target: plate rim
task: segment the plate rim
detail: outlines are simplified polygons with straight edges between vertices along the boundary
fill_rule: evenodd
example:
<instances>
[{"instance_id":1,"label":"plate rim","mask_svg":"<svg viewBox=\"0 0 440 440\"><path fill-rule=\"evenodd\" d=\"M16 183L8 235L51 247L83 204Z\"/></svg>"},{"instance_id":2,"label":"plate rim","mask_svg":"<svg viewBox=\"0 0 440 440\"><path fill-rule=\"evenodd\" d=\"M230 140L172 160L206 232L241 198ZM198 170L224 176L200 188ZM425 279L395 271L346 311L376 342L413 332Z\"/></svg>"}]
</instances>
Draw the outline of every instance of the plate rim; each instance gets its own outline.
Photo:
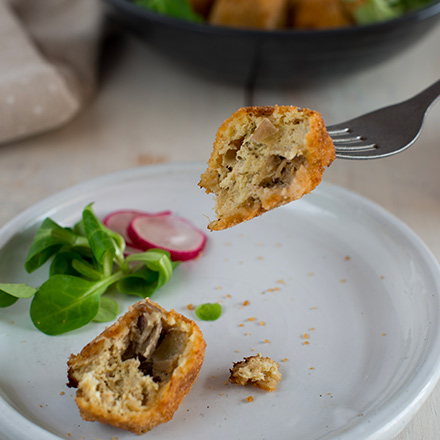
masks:
<instances>
[{"instance_id":1,"label":"plate rim","mask_svg":"<svg viewBox=\"0 0 440 440\"><path fill-rule=\"evenodd\" d=\"M391 439L400 433L426 401L440 379L440 356L434 356L433 349L425 358L414 379L405 388L408 399L396 404L397 393L390 403L386 402L380 413L376 408L368 419L369 428L365 429L366 422L350 427L336 438L343 440L348 440L364 438L379 440ZM125 169L95 177L76 184L50 195L27 208L10 220L0 228L0 247L3 247L14 234L40 221L54 209L60 209L63 200L69 205L72 201L71 195L82 196L84 191L100 188L109 183L113 184L136 180L143 177L165 172L203 172L204 162L169 162ZM437 300L438 309L436 313L440 315L440 265L430 249L416 233L403 221L376 202L358 193L336 184L323 181L315 191L330 190L342 194L343 198L362 207L376 218L383 218L388 225L395 226L406 239L409 244L423 257L423 264L437 287L437 291L433 293ZM15 440L17 434L25 433L35 440L52 440L62 438L34 423L0 395L0 420L3 429L9 427L2 422L9 421L17 429L5 431L0 435L1 440ZM432 345L440 347L440 330L435 333L431 329L430 336L435 338ZM328 439L327 433L323 438Z\"/></svg>"}]
</instances>

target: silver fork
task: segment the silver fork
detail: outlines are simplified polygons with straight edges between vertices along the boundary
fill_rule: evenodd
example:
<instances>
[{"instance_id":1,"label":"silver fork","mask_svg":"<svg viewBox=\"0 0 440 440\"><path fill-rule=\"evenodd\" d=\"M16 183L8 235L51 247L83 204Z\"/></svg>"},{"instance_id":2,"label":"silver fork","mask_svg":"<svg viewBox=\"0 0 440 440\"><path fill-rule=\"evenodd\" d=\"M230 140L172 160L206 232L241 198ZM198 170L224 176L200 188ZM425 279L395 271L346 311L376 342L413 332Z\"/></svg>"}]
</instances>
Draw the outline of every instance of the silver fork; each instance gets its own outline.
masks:
<instances>
[{"instance_id":1,"label":"silver fork","mask_svg":"<svg viewBox=\"0 0 440 440\"><path fill-rule=\"evenodd\" d=\"M440 80L432 85L409 100L377 110L346 122L326 127L334 142L337 158L350 159L369 159L380 158L393 155L404 150L414 143L420 134L424 118L428 110L440 98Z\"/></svg>"}]
</instances>

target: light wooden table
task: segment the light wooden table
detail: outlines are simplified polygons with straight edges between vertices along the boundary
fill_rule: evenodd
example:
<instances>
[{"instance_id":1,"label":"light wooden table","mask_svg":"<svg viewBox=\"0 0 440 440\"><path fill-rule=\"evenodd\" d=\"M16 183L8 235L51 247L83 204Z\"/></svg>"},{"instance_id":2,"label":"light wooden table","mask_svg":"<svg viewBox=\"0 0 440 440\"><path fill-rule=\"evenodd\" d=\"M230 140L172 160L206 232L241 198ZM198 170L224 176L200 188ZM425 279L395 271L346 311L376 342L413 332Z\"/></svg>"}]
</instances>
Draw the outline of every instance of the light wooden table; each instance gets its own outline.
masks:
<instances>
[{"instance_id":1,"label":"light wooden table","mask_svg":"<svg viewBox=\"0 0 440 440\"><path fill-rule=\"evenodd\" d=\"M73 122L57 131L14 144L0 146L0 227L30 205L52 194L79 182L118 170L165 161L206 161L210 153L215 132L222 121L245 102L245 93L242 88L193 77L135 40L129 38L118 48L114 61L107 69L95 101ZM362 162L336 160L325 174L327 180L359 192L383 206L409 225L428 246L440 261L440 104L430 112L420 139L412 148L392 158ZM254 104L293 104L321 111L328 124L339 122L373 109L405 99L437 80L440 75L440 58L439 54L440 30L439 26L429 36L402 55L380 66L350 77L316 85L300 85L295 89L270 91L256 90L253 96ZM435 440L440 438L440 384L396 440Z\"/></svg>"}]
</instances>

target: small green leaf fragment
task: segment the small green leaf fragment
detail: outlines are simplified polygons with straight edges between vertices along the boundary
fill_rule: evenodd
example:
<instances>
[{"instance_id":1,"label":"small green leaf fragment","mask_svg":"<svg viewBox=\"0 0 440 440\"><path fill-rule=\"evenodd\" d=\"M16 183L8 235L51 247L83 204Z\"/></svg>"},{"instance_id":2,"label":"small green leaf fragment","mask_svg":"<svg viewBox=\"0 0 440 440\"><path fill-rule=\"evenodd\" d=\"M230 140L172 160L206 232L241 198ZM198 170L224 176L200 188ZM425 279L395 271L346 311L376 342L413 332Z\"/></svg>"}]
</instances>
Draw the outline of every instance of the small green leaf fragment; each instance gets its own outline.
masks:
<instances>
[{"instance_id":1,"label":"small green leaf fragment","mask_svg":"<svg viewBox=\"0 0 440 440\"><path fill-rule=\"evenodd\" d=\"M196 316L200 319L206 321L214 321L218 319L221 315L222 311L222 306L218 303L205 303L197 306L195 310Z\"/></svg>"},{"instance_id":2,"label":"small green leaf fragment","mask_svg":"<svg viewBox=\"0 0 440 440\"><path fill-rule=\"evenodd\" d=\"M103 295L100 299L100 303L98 312L93 321L100 322L106 322L113 321L118 316L119 312L119 304L113 299Z\"/></svg>"}]
</instances>

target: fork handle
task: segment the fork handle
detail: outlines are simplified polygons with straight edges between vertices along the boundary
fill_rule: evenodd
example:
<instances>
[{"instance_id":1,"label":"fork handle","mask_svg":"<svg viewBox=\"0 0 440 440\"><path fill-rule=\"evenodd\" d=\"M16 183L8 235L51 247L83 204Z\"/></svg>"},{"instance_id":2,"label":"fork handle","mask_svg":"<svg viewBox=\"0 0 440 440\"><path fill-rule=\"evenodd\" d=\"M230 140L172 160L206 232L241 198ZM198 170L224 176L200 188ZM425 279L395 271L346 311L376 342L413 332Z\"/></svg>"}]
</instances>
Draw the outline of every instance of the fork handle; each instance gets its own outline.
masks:
<instances>
[{"instance_id":1,"label":"fork handle","mask_svg":"<svg viewBox=\"0 0 440 440\"><path fill-rule=\"evenodd\" d=\"M429 108L439 100L440 96L440 80L439 80L412 98L407 101L407 102L412 104L425 113Z\"/></svg>"}]
</instances>

